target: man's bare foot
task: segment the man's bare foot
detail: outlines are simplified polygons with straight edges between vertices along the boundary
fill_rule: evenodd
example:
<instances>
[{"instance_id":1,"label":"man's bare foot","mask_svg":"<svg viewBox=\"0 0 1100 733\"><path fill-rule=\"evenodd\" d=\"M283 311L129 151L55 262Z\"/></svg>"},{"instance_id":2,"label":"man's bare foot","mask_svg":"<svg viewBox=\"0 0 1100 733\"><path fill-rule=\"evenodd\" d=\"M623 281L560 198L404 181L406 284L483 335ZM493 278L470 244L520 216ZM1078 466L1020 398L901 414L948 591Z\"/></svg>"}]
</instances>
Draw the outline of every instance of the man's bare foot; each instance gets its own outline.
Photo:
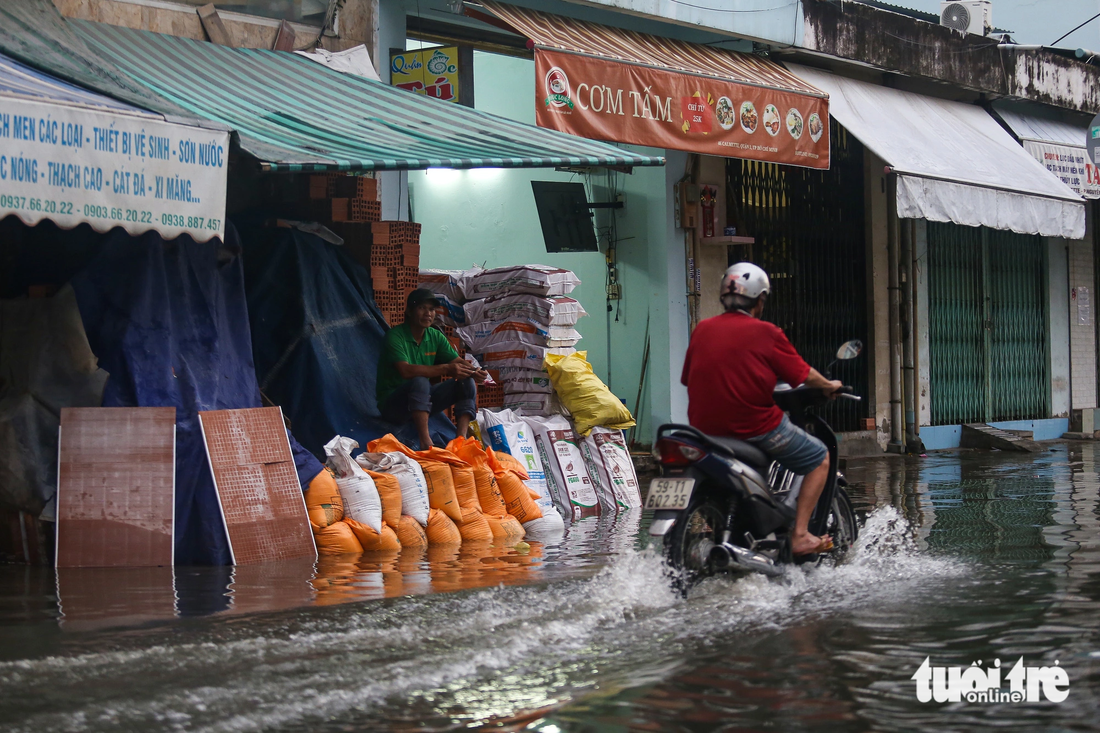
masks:
<instances>
[{"instance_id":1,"label":"man's bare foot","mask_svg":"<svg viewBox=\"0 0 1100 733\"><path fill-rule=\"evenodd\" d=\"M822 553L833 549L834 546L830 536L826 535L819 537L812 535L807 532L792 536L792 555L797 557L802 555Z\"/></svg>"}]
</instances>

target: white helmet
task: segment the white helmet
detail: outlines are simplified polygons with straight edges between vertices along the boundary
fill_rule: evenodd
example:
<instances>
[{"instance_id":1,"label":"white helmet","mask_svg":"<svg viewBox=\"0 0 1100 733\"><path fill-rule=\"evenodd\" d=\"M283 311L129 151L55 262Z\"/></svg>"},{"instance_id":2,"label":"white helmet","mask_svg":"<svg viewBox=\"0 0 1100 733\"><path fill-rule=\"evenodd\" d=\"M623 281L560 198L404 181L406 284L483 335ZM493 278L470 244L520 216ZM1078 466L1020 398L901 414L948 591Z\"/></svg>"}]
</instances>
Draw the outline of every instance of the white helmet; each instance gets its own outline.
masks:
<instances>
[{"instance_id":1,"label":"white helmet","mask_svg":"<svg viewBox=\"0 0 1100 733\"><path fill-rule=\"evenodd\" d=\"M770 294L770 283L767 273L761 268L751 263L741 262L730 266L723 275L720 298L730 294L740 295L750 299L755 299L764 294Z\"/></svg>"}]
</instances>

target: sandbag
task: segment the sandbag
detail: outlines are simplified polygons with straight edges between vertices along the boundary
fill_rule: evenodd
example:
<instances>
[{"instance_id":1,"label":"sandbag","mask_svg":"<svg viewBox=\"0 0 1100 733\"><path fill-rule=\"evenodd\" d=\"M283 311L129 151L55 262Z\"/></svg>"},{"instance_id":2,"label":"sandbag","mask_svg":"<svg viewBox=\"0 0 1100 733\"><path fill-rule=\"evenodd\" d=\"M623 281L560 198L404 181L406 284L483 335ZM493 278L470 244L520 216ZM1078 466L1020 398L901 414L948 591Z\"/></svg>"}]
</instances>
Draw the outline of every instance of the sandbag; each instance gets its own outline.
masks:
<instances>
[{"instance_id":1,"label":"sandbag","mask_svg":"<svg viewBox=\"0 0 1100 733\"><path fill-rule=\"evenodd\" d=\"M495 477L506 505L507 513L517 518L521 523L533 520L543 516L543 510L532 496L526 485L516 472L502 468L495 472Z\"/></svg>"},{"instance_id":2,"label":"sandbag","mask_svg":"<svg viewBox=\"0 0 1100 733\"><path fill-rule=\"evenodd\" d=\"M483 431L483 437L488 436L488 444L495 452L508 454L520 462L527 476L526 482L543 496L549 497L543 463L538 454L531 425L522 417L509 410L494 412L483 409L478 412L478 421Z\"/></svg>"},{"instance_id":3,"label":"sandbag","mask_svg":"<svg viewBox=\"0 0 1100 733\"><path fill-rule=\"evenodd\" d=\"M465 296L470 300L488 297L505 293L528 293L542 296L553 295L568 295L580 282L579 278L571 271L544 265L529 264L525 265L501 267L485 270L468 277L463 288Z\"/></svg>"},{"instance_id":4,"label":"sandbag","mask_svg":"<svg viewBox=\"0 0 1100 733\"><path fill-rule=\"evenodd\" d=\"M522 525L525 531L527 539L539 539L545 537L559 535L563 533L565 528L564 521L560 514L556 510L552 509L541 517L527 522Z\"/></svg>"},{"instance_id":5,"label":"sandbag","mask_svg":"<svg viewBox=\"0 0 1100 733\"><path fill-rule=\"evenodd\" d=\"M586 358L586 352L578 352L565 356L548 354L545 361L545 367L549 375L556 395L571 415L577 432L583 437L587 437L593 427L598 425L620 429L634 426L635 422L626 406L614 395L594 373Z\"/></svg>"},{"instance_id":6,"label":"sandbag","mask_svg":"<svg viewBox=\"0 0 1100 733\"><path fill-rule=\"evenodd\" d=\"M573 347L555 348L546 347L515 341L504 341L495 344L482 351L475 352L479 362L486 368L498 369L508 367L518 367L535 370L542 368L548 356L563 356L572 354L576 351Z\"/></svg>"},{"instance_id":7,"label":"sandbag","mask_svg":"<svg viewBox=\"0 0 1100 733\"><path fill-rule=\"evenodd\" d=\"M402 515L396 530L398 538L402 548L419 547L426 547L428 544L428 539L424 528L417 519L407 515Z\"/></svg>"},{"instance_id":8,"label":"sandbag","mask_svg":"<svg viewBox=\"0 0 1100 733\"><path fill-rule=\"evenodd\" d=\"M489 523L479 507L473 506L462 506L462 521L456 524L463 543L470 542L491 541L493 537Z\"/></svg>"},{"instance_id":9,"label":"sandbag","mask_svg":"<svg viewBox=\"0 0 1100 733\"><path fill-rule=\"evenodd\" d=\"M642 506L638 478L622 431L598 426L592 429L592 433L581 441L580 448L591 478L596 482L602 500L605 495L609 495L613 508L620 509L638 508Z\"/></svg>"},{"instance_id":10,"label":"sandbag","mask_svg":"<svg viewBox=\"0 0 1100 733\"><path fill-rule=\"evenodd\" d=\"M344 516L343 505L337 484L333 475L328 469L323 469L310 482L304 496L308 516L312 527L314 531L326 528L341 520Z\"/></svg>"},{"instance_id":11,"label":"sandbag","mask_svg":"<svg viewBox=\"0 0 1100 733\"><path fill-rule=\"evenodd\" d=\"M454 464L450 466L452 473L452 478L454 482L456 496L462 508L471 507L481 510L480 501L478 496L474 472L472 467L468 465L459 466Z\"/></svg>"},{"instance_id":12,"label":"sandbag","mask_svg":"<svg viewBox=\"0 0 1100 733\"><path fill-rule=\"evenodd\" d=\"M401 511L403 515L411 516L423 526L427 524L430 507L426 481L420 465L412 458L400 452L378 453L363 452L355 460L366 469L392 475L397 479L401 490Z\"/></svg>"},{"instance_id":13,"label":"sandbag","mask_svg":"<svg viewBox=\"0 0 1100 733\"><path fill-rule=\"evenodd\" d=\"M481 509L487 516L502 517L506 514L505 502L496 481L495 474L490 464L485 450L477 440L470 438L465 439L457 438L448 445L448 449L464 460L471 466L479 502Z\"/></svg>"},{"instance_id":14,"label":"sandbag","mask_svg":"<svg viewBox=\"0 0 1100 733\"><path fill-rule=\"evenodd\" d=\"M453 456L449 452L433 447L426 451L413 451L395 438L391 433L382 438L371 442L368 446L369 453L396 452L410 457L420 465L426 483L430 507L442 511L455 522L461 521L462 517L459 503L455 491L454 483L449 463L442 460Z\"/></svg>"},{"instance_id":15,"label":"sandbag","mask_svg":"<svg viewBox=\"0 0 1100 733\"><path fill-rule=\"evenodd\" d=\"M501 517L485 515L485 518L489 525L494 541L517 541L525 536L525 531L523 527L517 519L510 515L506 514Z\"/></svg>"},{"instance_id":16,"label":"sandbag","mask_svg":"<svg viewBox=\"0 0 1100 733\"><path fill-rule=\"evenodd\" d=\"M601 507L594 485L585 466L576 435L567 420L560 416L542 418L532 417L526 418L533 429L540 459L545 467L547 484L556 504L561 508L563 515L572 517L598 515Z\"/></svg>"},{"instance_id":17,"label":"sandbag","mask_svg":"<svg viewBox=\"0 0 1100 733\"><path fill-rule=\"evenodd\" d=\"M456 525L449 516L440 510L433 508L429 514L429 518L426 528L426 534L429 545L457 545L461 543L462 537Z\"/></svg>"},{"instance_id":18,"label":"sandbag","mask_svg":"<svg viewBox=\"0 0 1100 733\"><path fill-rule=\"evenodd\" d=\"M319 555L337 555L363 552L363 547L348 524L343 521L338 521L326 527L314 530L314 536L317 549Z\"/></svg>"},{"instance_id":19,"label":"sandbag","mask_svg":"<svg viewBox=\"0 0 1100 733\"><path fill-rule=\"evenodd\" d=\"M336 481L342 500L345 519L350 519L365 524L380 533L382 526L382 512L381 503L377 488L369 475L351 457L351 450L358 448L358 443L350 438L335 436L325 447L328 463L336 475Z\"/></svg>"},{"instance_id":20,"label":"sandbag","mask_svg":"<svg viewBox=\"0 0 1100 733\"><path fill-rule=\"evenodd\" d=\"M402 493L398 480L390 474L368 470L367 474L374 480L381 501L383 521L393 529L397 530L402 514Z\"/></svg>"},{"instance_id":21,"label":"sandbag","mask_svg":"<svg viewBox=\"0 0 1100 733\"><path fill-rule=\"evenodd\" d=\"M517 474L525 483L529 483L529 476L524 467L515 457L502 451L492 451L492 449L487 449L487 453L491 450L493 457L501 467Z\"/></svg>"},{"instance_id":22,"label":"sandbag","mask_svg":"<svg viewBox=\"0 0 1100 733\"><path fill-rule=\"evenodd\" d=\"M456 335L474 352L482 352L499 343L508 342L519 342L548 347L571 347L577 345L582 335L571 326L548 326L525 319L510 319L503 321L487 321L469 324L456 329Z\"/></svg>"},{"instance_id":23,"label":"sandbag","mask_svg":"<svg viewBox=\"0 0 1100 733\"><path fill-rule=\"evenodd\" d=\"M347 518L345 521L361 544L364 552L381 551L393 551L402 549L395 531L388 525L383 524L380 532L362 523Z\"/></svg>"},{"instance_id":24,"label":"sandbag","mask_svg":"<svg viewBox=\"0 0 1100 733\"><path fill-rule=\"evenodd\" d=\"M565 296L545 297L527 294L517 294L492 297L484 300L473 300L464 305L465 320L467 324L486 322L502 322L508 320L529 320L546 326L567 327L575 326L580 317L588 314L577 300Z\"/></svg>"}]
</instances>

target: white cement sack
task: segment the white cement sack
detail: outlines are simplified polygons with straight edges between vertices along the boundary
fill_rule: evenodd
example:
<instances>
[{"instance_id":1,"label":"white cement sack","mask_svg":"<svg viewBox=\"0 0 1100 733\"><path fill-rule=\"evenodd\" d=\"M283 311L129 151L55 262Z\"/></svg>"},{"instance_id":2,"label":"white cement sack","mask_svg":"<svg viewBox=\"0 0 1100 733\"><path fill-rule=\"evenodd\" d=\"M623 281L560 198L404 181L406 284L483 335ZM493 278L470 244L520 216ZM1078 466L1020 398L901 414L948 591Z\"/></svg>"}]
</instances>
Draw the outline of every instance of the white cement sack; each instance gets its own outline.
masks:
<instances>
[{"instance_id":1,"label":"white cement sack","mask_svg":"<svg viewBox=\"0 0 1100 733\"><path fill-rule=\"evenodd\" d=\"M437 318L446 325L457 328L466 325L466 318L463 306L445 296L437 295L440 302L440 307L437 313Z\"/></svg>"},{"instance_id":2,"label":"white cement sack","mask_svg":"<svg viewBox=\"0 0 1100 733\"><path fill-rule=\"evenodd\" d=\"M509 320L501 322L492 321L470 324L456 330L457 334L474 352L483 352L500 343L519 342L554 348L575 346L581 338L581 334L570 326L547 326L527 320Z\"/></svg>"},{"instance_id":3,"label":"white cement sack","mask_svg":"<svg viewBox=\"0 0 1100 733\"><path fill-rule=\"evenodd\" d=\"M529 478L525 484L540 495L536 502L543 514L554 511L554 503L548 488L543 464L540 458L535 444L533 430L526 420L507 409L495 412L482 408L478 413L477 422L486 445L496 451L507 453L515 458L524 466Z\"/></svg>"},{"instance_id":4,"label":"white cement sack","mask_svg":"<svg viewBox=\"0 0 1100 733\"><path fill-rule=\"evenodd\" d=\"M543 416L560 414L560 407L554 394L526 393L509 393L506 390L504 400L504 407L513 411L522 412L524 416L534 415Z\"/></svg>"},{"instance_id":5,"label":"white cement sack","mask_svg":"<svg viewBox=\"0 0 1100 733\"><path fill-rule=\"evenodd\" d=\"M552 505L547 508L539 507L542 511L542 517L523 524L527 539L541 540L546 537L563 534L565 529L564 520Z\"/></svg>"},{"instance_id":6,"label":"white cement sack","mask_svg":"<svg viewBox=\"0 0 1100 733\"><path fill-rule=\"evenodd\" d=\"M471 300L506 293L527 293L537 295L568 295L580 282L579 278L571 271L544 265L522 265L518 266L496 268L483 271L469 278L464 288L467 298Z\"/></svg>"},{"instance_id":7,"label":"white cement sack","mask_svg":"<svg viewBox=\"0 0 1100 733\"><path fill-rule=\"evenodd\" d=\"M485 368L498 369L505 367L517 367L534 370L541 368L547 354L569 355L576 352L576 348L552 348L512 341L495 344L483 352L476 352L476 357Z\"/></svg>"},{"instance_id":8,"label":"white cement sack","mask_svg":"<svg viewBox=\"0 0 1100 733\"><path fill-rule=\"evenodd\" d=\"M554 391L547 372L513 367L507 367L499 370L499 380L505 394L535 393L540 394L549 394Z\"/></svg>"},{"instance_id":9,"label":"white cement sack","mask_svg":"<svg viewBox=\"0 0 1100 733\"><path fill-rule=\"evenodd\" d=\"M590 475L598 486L598 494L605 509L628 509L642 507L638 480L626 443L623 431L597 426L579 445Z\"/></svg>"},{"instance_id":10,"label":"white cement sack","mask_svg":"<svg viewBox=\"0 0 1100 733\"><path fill-rule=\"evenodd\" d=\"M392 452L388 453L362 453L356 457L356 462L365 469L394 476L398 481L402 495L402 513L410 516L423 526L427 526L430 510L427 484L419 463L402 453Z\"/></svg>"},{"instance_id":11,"label":"white cement sack","mask_svg":"<svg viewBox=\"0 0 1100 733\"><path fill-rule=\"evenodd\" d=\"M465 275L465 271L457 270L427 269L419 269L419 285L417 287L427 289L436 294L447 298L454 303L461 303L465 300L462 289L461 283Z\"/></svg>"},{"instance_id":12,"label":"white cement sack","mask_svg":"<svg viewBox=\"0 0 1100 733\"><path fill-rule=\"evenodd\" d=\"M535 441L539 456L545 467L547 484L551 494L563 511L563 515L571 517L587 516L600 513L600 503L593 483L586 468L578 443L578 439L565 417L555 416L544 418L529 416L524 419L530 424L535 434Z\"/></svg>"},{"instance_id":13,"label":"white cement sack","mask_svg":"<svg viewBox=\"0 0 1100 733\"><path fill-rule=\"evenodd\" d=\"M581 317L587 315L580 303L574 299L566 297L543 297L527 294L498 296L484 300L472 300L464 305L466 324L486 322L501 322L509 320L527 320L547 326L573 327Z\"/></svg>"},{"instance_id":14,"label":"white cement sack","mask_svg":"<svg viewBox=\"0 0 1100 733\"><path fill-rule=\"evenodd\" d=\"M336 436L325 447L328 463L336 475L336 482L344 507L345 516L372 528L379 534L382 530L382 510L380 497L374 481L351 456L351 451L358 447L358 443L351 438Z\"/></svg>"}]
</instances>

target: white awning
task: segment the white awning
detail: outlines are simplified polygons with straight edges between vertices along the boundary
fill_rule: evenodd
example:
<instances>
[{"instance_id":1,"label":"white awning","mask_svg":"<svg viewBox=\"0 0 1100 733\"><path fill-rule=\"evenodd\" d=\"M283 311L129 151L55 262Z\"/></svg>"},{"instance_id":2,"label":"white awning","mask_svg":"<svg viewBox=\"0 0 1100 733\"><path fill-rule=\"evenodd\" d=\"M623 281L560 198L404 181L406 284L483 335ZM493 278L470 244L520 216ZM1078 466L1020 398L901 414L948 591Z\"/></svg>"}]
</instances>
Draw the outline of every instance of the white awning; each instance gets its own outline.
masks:
<instances>
[{"instance_id":1,"label":"white awning","mask_svg":"<svg viewBox=\"0 0 1100 733\"><path fill-rule=\"evenodd\" d=\"M1026 234L1082 239L1085 232L1085 201L1030 155L983 109L974 105L938 99L841 77L821 70L788 64L792 72L830 95L830 111L842 125L897 173L897 208L899 217L995 228Z\"/></svg>"},{"instance_id":2,"label":"white awning","mask_svg":"<svg viewBox=\"0 0 1100 733\"><path fill-rule=\"evenodd\" d=\"M1077 122L1056 111L1029 105L998 102L993 104L994 112L1020 141L1026 151L1077 194L1089 199L1100 199L1100 171L1088 158L1086 146L1088 131L1088 120L1081 116Z\"/></svg>"}]
</instances>

